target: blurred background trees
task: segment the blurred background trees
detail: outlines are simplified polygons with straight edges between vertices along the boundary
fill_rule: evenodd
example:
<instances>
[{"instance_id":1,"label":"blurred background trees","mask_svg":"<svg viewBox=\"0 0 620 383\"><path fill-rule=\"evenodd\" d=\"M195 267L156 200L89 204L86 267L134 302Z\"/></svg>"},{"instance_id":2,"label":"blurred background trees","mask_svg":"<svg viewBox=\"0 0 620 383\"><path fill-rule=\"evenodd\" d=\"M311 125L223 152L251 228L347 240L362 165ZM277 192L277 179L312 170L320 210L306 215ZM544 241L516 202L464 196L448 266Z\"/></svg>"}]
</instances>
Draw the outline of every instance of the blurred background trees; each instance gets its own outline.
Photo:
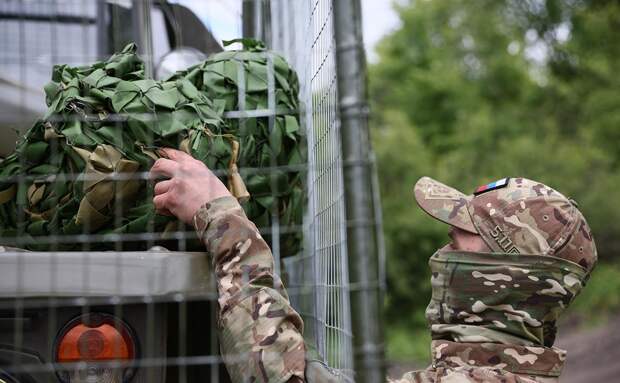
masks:
<instances>
[{"instance_id":1,"label":"blurred background trees","mask_svg":"<svg viewBox=\"0 0 620 383\"><path fill-rule=\"evenodd\" d=\"M379 61L370 67L370 87L373 116L373 137L381 183L388 256L388 350L391 358L428 358L428 338L423 312L430 296L428 257L439 247L448 242L447 227L426 216L413 201L413 185L420 176L428 175L468 193L478 186L506 176L521 176L542 181L578 201L593 230L599 251L600 264L583 296L577 299L575 311L588 322L593 315L598 320L619 307L620 284L609 280L620 280L619 256L620 242L620 57L620 2L613 0L412 0L395 4L403 25L378 45Z\"/></svg>"}]
</instances>

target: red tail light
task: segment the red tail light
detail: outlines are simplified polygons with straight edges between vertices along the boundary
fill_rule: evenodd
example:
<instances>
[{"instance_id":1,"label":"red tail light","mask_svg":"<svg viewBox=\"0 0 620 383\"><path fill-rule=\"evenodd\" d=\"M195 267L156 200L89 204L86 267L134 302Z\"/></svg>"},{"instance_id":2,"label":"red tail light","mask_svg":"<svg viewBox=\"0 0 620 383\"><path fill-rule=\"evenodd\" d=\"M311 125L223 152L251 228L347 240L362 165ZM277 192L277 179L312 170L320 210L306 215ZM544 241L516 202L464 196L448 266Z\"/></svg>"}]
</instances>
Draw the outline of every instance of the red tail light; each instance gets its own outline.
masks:
<instances>
[{"instance_id":1,"label":"red tail light","mask_svg":"<svg viewBox=\"0 0 620 383\"><path fill-rule=\"evenodd\" d=\"M56 361L59 365L59 378L65 383L69 383L85 381L92 382L105 382L112 381L122 383L129 382L135 372L134 368L127 367L136 357L136 342L129 327L123 322L109 314L87 314L74 319L67 324L59 334L56 341L55 356ZM113 370L97 362L110 362L112 361L121 362L120 367ZM73 368L63 368L62 363L72 363ZM87 362L81 365L83 370L78 370L76 362Z\"/></svg>"},{"instance_id":2,"label":"red tail light","mask_svg":"<svg viewBox=\"0 0 620 383\"><path fill-rule=\"evenodd\" d=\"M83 324L78 324L67 332L65 336L60 340L57 356L58 362L97 361L122 360L128 360L133 359L133 353L132 340L116 328L109 324L105 323L95 327L90 327Z\"/></svg>"}]
</instances>

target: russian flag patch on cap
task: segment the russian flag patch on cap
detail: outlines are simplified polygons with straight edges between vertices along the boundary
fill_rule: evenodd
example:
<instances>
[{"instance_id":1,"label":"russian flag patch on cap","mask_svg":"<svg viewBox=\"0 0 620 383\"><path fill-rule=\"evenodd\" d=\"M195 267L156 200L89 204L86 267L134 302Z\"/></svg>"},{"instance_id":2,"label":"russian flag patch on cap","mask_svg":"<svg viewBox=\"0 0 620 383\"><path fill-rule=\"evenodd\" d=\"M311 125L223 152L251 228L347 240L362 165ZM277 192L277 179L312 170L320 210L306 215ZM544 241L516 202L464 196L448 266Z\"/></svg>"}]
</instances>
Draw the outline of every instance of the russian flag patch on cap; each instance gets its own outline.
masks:
<instances>
[{"instance_id":1,"label":"russian flag patch on cap","mask_svg":"<svg viewBox=\"0 0 620 383\"><path fill-rule=\"evenodd\" d=\"M508 184L509 178L504 178L489 184L478 187L474 192L474 195L478 195L489 191L499 189L507 186Z\"/></svg>"}]
</instances>

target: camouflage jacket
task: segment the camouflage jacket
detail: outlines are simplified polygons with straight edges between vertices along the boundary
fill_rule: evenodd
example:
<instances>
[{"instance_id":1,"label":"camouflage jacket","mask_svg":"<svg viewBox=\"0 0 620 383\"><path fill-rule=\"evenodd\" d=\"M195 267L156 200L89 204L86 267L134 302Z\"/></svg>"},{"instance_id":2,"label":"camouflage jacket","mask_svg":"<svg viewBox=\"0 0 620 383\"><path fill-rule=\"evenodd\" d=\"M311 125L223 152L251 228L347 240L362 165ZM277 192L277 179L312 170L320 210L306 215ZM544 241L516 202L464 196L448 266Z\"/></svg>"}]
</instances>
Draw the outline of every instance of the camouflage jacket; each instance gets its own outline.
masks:
<instances>
[{"instance_id":1,"label":"camouflage jacket","mask_svg":"<svg viewBox=\"0 0 620 383\"><path fill-rule=\"evenodd\" d=\"M274 273L273 257L268 246L253 223L247 219L243 210L233 197L224 197L203 206L194 217L195 228L211 256L216 276L219 299L218 327L221 353L233 382L303 382L305 367L305 345L303 339L303 322L300 316L290 305L287 294L281 282Z\"/></svg>"},{"instance_id":2,"label":"camouflage jacket","mask_svg":"<svg viewBox=\"0 0 620 383\"><path fill-rule=\"evenodd\" d=\"M433 364L426 370L408 373L395 382L469 382L542 383L557 382L566 352L551 347L555 337L555 319L578 293L585 282L586 271L575 263L549 257L453 252L438 252L431 259L433 295L426 312L434 340L431 346ZM303 339L303 321L290 305L286 292L273 270L273 259L269 247L233 197L225 197L205 205L195 216L195 227L213 258L219 294L219 316L218 320L222 356L234 382L335 382L341 379L323 364L306 361L306 350Z\"/></svg>"}]
</instances>

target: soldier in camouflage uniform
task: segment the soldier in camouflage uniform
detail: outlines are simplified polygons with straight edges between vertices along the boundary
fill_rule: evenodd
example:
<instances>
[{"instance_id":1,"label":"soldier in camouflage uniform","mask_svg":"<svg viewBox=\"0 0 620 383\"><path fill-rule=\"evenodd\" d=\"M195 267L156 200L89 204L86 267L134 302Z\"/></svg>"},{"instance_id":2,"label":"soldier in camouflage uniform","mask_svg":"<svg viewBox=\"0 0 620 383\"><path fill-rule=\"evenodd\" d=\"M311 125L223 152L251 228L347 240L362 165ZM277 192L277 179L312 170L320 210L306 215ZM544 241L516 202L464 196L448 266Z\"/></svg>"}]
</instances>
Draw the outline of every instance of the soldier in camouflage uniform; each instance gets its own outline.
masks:
<instances>
[{"instance_id":1,"label":"soldier in camouflage uniform","mask_svg":"<svg viewBox=\"0 0 620 383\"><path fill-rule=\"evenodd\" d=\"M555 321L584 286L596 262L596 250L590 229L573 201L543 184L522 178L505 179L482 187L469 196L425 176L415 185L415 197L421 208L434 217L452 226L452 242L430 257L432 298L426 312L432 334L432 365L425 370L408 373L396 382L540 382L557 382L566 356L565 351L553 347L556 333ZM222 355L234 382L336 382L339 377L322 364L307 360L303 336L303 322L289 303L286 292L273 270L273 257L254 224L250 222L237 202L203 164L178 151L165 150L169 159L159 159L151 170L156 175L164 175L172 179L156 184L154 202L159 212L175 215L186 222L193 223L213 259L220 298L219 325Z\"/></svg>"},{"instance_id":2,"label":"soldier in camouflage uniform","mask_svg":"<svg viewBox=\"0 0 620 383\"><path fill-rule=\"evenodd\" d=\"M556 335L556 320L584 286L597 260L597 253L589 226L574 202L546 185L523 178L504 179L479 188L469 196L427 177L422 177L415 186L415 198L422 209L435 218L452 226L453 243L434 253L430 260L432 297L426 311L432 334L432 365L427 370L408 374L403 377L403 382L557 382L567 352L553 347Z\"/></svg>"}]
</instances>

